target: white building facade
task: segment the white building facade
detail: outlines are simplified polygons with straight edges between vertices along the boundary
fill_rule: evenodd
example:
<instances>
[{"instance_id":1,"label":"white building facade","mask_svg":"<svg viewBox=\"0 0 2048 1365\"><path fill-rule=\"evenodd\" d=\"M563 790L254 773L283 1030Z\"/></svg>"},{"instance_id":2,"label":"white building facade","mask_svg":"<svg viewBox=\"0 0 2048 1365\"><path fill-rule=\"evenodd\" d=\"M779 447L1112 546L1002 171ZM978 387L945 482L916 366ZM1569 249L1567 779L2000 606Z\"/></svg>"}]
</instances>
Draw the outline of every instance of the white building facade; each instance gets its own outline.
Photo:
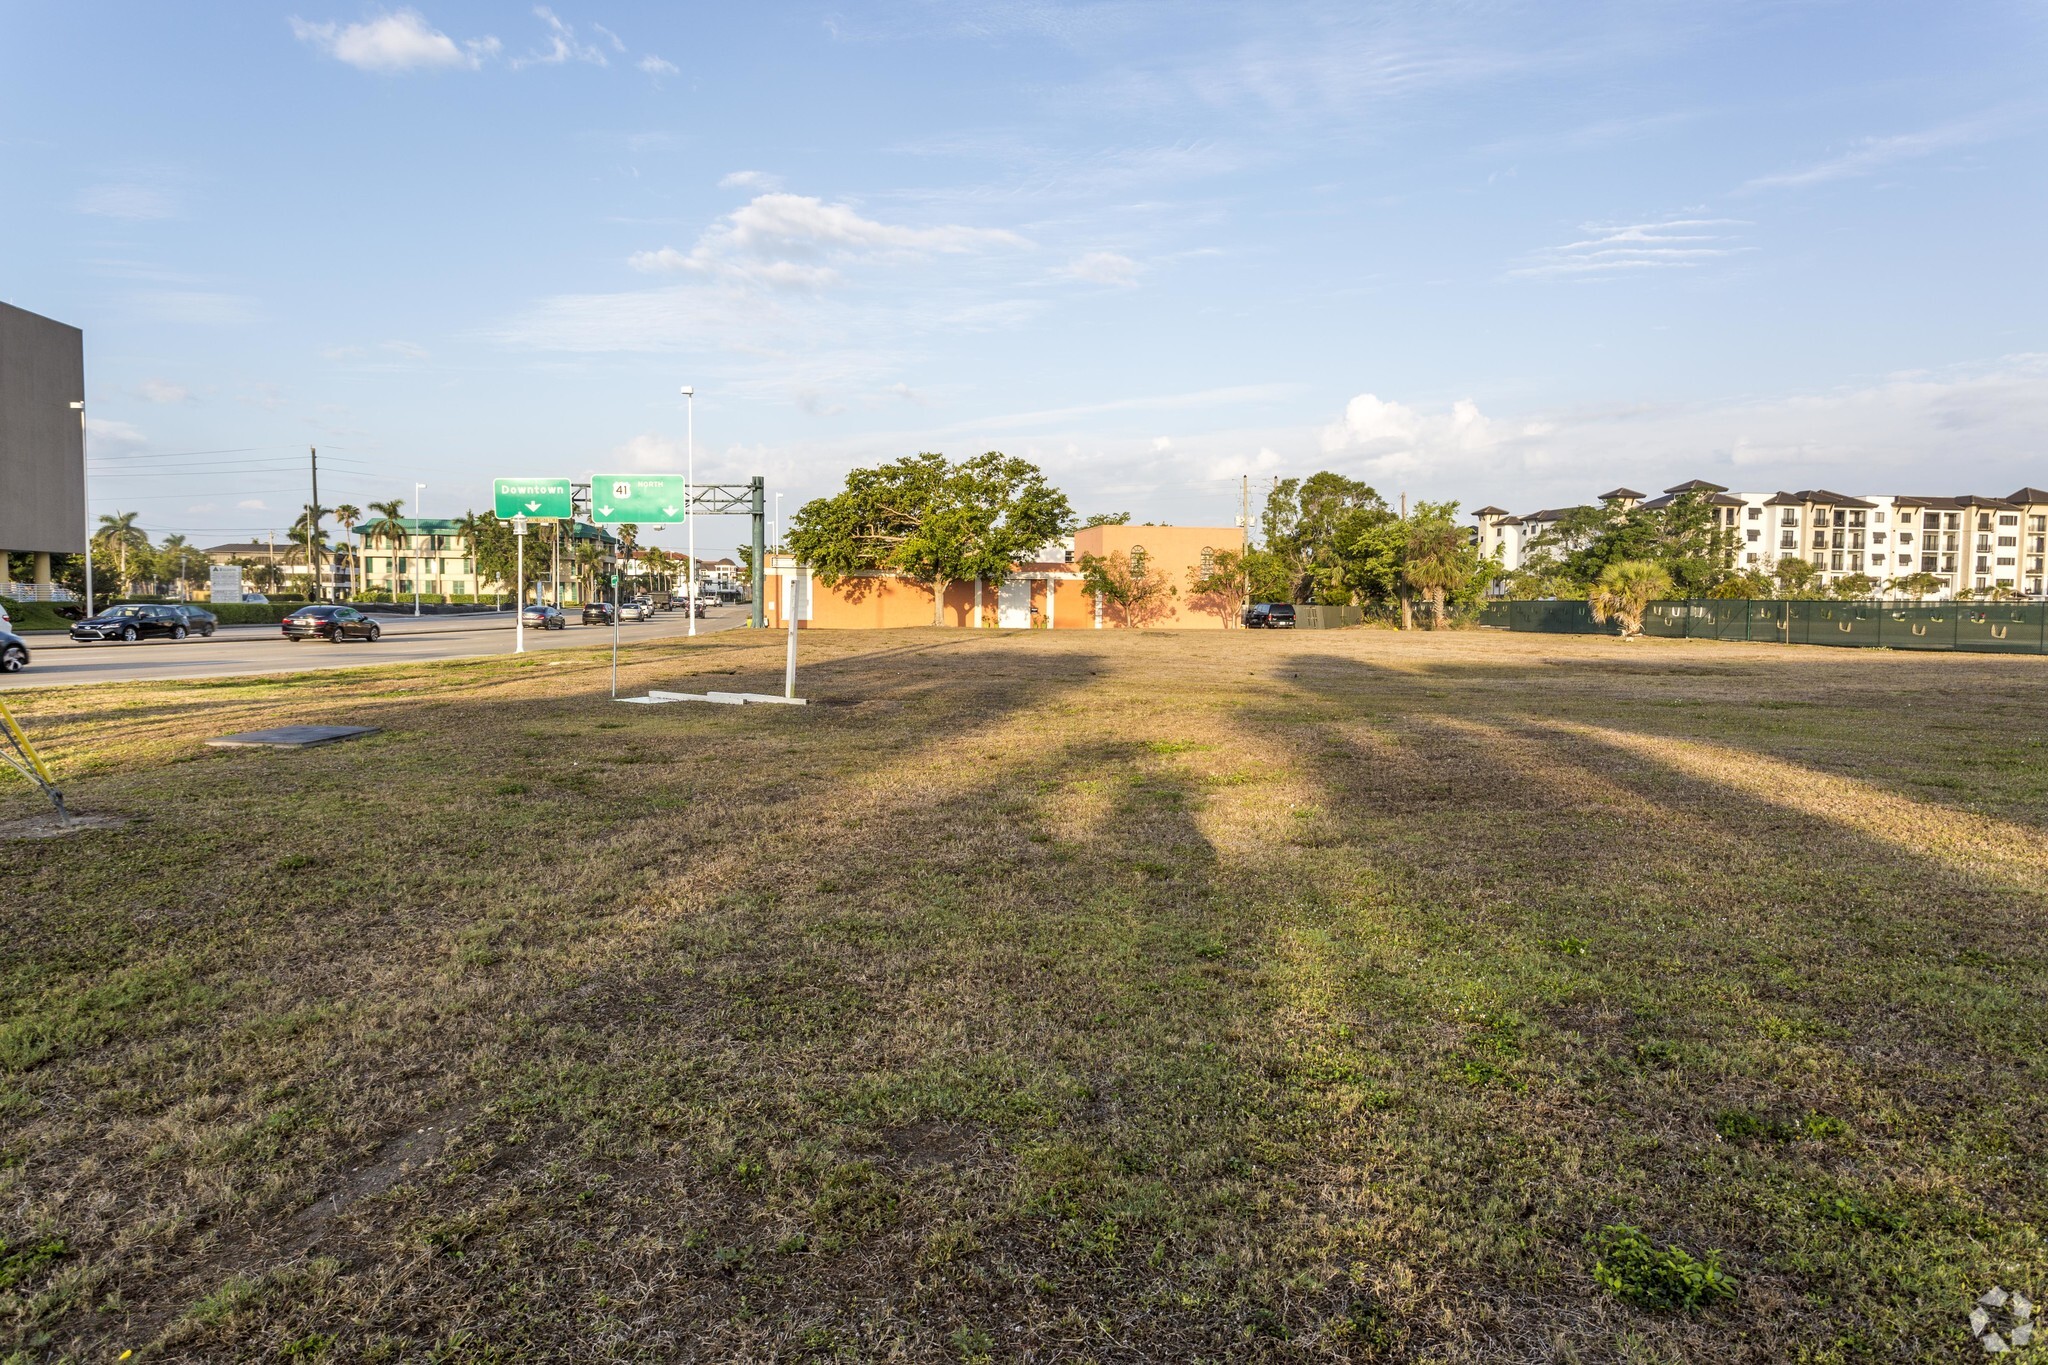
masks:
<instances>
[{"instance_id":1,"label":"white building facade","mask_svg":"<svg viewBox=\"0 0 2048 1365\"><path fill-rule=\"evenodd\" d=\"M1892 586L1899 579L1923 573L1942 581L1936 597L2001 588L2030 597L2048 596L2048 489L2023 488L2006 497L1886 494L1847 495L1821 489L1792 492L1736 492L1696 479L1649 499L1625 487L1601 496L1600 505L1619 515L1632 507L1660 508L1686 493L1698 493L1730 543L1729 567L1772 574L1782 560L1797 558L1813 566L1823 587L1854 574L1875 579L1881 595L1904 596ZM1495 506L1476 512L1479 550L1500 560L1503 572L1515 571L1543 553L1561 557L1579 546L1563 544L1555 534L1558 519L1575 509L1550 509L1518 517Z\"/></svg>"}]
</instances>

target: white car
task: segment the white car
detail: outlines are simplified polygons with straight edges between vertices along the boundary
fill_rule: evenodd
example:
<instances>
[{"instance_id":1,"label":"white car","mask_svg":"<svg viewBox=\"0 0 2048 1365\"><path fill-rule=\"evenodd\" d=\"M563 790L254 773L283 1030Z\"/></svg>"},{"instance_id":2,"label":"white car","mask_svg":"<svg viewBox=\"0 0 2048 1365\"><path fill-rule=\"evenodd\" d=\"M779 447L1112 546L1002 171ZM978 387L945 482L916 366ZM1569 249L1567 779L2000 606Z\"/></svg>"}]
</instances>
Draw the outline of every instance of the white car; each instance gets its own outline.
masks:
<instances>
[{"instance_id":1,"label":"white car","mask_svg":"<svg viewBox=\"0 0 2048 1365\"><path fill-rule=\"evenodd\" d=\"M621 605L618 612L620 621L633 620L642 621L648 618L648 609L639 603L630 601Z\"/></svg>"}]
</instances>

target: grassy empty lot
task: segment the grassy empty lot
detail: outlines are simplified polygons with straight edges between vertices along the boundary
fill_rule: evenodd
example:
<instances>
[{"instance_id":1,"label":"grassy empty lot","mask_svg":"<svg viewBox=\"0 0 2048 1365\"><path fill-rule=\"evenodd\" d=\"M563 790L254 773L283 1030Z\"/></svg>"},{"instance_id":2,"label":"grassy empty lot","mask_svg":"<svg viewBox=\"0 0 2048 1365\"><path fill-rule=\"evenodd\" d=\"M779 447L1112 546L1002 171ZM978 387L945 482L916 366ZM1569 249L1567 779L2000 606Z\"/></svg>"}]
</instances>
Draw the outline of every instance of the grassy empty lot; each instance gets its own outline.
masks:
<instances>
[{"instance_id":1,"label":"grassy empty lot","mask_svg":"<svg viewBox=\"0 0 2048 1365\"><path fill-rule=\"evenodd\" d=\"M925 631L807 636L809 710L613 706L594 654L16 695L80 810L131 816L127 829L0 845L0 1325L23 1360L908 1360L1901 1361L1963 1358L1970 1302L1995 1283L2048 1298L2043 904L2048 888L2048 661L1473 633L1015 634ZM1720 1263L1736 1292L1688 1311L1629 1302L1595 1280L1613 1224ZM780 642L731 636L628 652L631 687L775 686ZM267 723L382 725L378 737L300 754L205 749L203 738ZM37 809L18 783L0 789L0 820Z\"/></svg>"}]
</instances>

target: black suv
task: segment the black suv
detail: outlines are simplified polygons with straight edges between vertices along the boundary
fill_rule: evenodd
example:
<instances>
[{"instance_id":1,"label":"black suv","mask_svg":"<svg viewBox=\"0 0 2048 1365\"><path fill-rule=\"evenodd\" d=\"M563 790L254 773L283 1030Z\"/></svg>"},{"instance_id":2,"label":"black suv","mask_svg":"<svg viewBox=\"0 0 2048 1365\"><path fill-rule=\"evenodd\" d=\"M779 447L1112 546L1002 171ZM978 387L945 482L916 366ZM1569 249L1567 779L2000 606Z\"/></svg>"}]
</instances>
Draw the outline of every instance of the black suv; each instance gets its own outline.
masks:
<instances>
[{"instance_id":1,"label":"black suv","mask_svg":"<svg viewBox=\"0 0 2048 1365\"><path fill-rule=\"evenodd\" d=\"M586 625L596 624L600 625L613 623L615 613L611 603L600 601L583 604L581 615L582 623Z\"/></svg>"},{"instance_id":2,"label":"black suv","mask_svg":"<svg viewBox=\"0 0 2048 1365\"><path fill-rule=\"evenodd\" d=\"M1290 603L1262 603L1253 605L1246 610L1243 624L1248 628L1294 628L1296 624L1296 608Z\"/></svg>"}]
</instances>

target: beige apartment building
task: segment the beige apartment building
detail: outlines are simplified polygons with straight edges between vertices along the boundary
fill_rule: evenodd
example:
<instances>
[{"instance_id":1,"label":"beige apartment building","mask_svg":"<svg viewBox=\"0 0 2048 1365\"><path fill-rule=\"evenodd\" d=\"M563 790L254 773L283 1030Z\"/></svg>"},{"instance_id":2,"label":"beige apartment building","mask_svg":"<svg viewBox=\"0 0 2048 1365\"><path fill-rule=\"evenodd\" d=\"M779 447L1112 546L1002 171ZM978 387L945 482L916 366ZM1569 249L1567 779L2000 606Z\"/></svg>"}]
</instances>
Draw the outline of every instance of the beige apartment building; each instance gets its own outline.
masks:
<instances>
[{"instance_id":1,"label":"beige apartment building","mask_svg":"<svg viewBox=\"0 0 2048 1365\"><path fill-rule=\"evenodd\" d=\"M1847 495L1823 489L1743 493L1694 479L1653 498L1623 487L1601 495L1600 504L1620 512L1633 507L1658 508L1689 492L1700 495L1729 541L1729 567L1774 572L1781 559L1799 558L1815 566L1824 585L1851 574L1876 578L1884 595L1901 595L1889 586L1900 578L1923 572L1942 580L1941 596L2000 588L2037 598L2048 588L2048 490L2026 487L2007 496L1896 494ZM1560 555L1578 548L1557 536L1557 523L1570 509L1548 509L1519 517L1491 505L1476 512L1479 549L1500 559L1503 571L1515 571L1544 550Z\"/></svg>"}]
</instances>

